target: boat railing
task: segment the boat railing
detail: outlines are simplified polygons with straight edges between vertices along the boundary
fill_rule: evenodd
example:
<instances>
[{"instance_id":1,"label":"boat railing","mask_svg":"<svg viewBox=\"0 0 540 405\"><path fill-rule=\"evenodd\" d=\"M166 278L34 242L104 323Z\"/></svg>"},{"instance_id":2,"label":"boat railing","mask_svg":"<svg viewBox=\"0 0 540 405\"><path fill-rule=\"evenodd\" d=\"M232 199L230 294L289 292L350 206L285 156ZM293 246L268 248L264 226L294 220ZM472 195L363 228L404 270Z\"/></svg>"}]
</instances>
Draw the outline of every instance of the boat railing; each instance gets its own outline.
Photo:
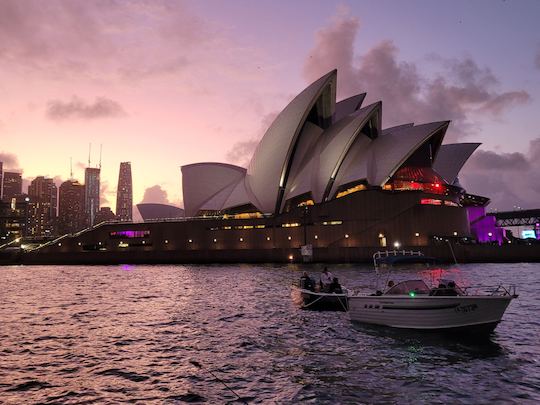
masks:
<instances>
[{"instance_id":1,"label":"boat railing","mask_svg":"<svg viewBox=\"0 0 540 405\"><path fill-rule=\"evenodd\" d=\"M373 254L373 262L375 267L377 267L380 260L382 258L393 256L423 256L423 253L421 251L405 250L387 250L383 251L377 251L377 252Z\"/></svg>"},{"instance_id":2,"label":"boat railing","mask_svg":"<svg viewBox=\"0 0 540 405\"><path fill-rule=\"evenodd\" d=\"M510 296L517 297L516 289L516 285L503 286L505 285L496 285L488 286L484 285L478 286L469 286L460 288L465 292L466 295L480 295L481 293L485 294L489 296Z\"/></svg>"}]
</instances>

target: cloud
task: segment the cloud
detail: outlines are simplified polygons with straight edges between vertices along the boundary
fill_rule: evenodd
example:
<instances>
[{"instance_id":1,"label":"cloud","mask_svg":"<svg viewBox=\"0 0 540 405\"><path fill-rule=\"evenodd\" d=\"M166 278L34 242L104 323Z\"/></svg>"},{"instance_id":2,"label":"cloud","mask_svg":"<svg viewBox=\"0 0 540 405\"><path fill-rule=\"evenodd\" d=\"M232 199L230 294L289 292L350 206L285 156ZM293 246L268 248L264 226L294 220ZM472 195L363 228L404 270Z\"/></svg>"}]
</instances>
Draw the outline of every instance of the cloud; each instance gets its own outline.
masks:
<instances>
[{"instance_id":1,"label":"cloud","mask_svg":"<svg viewBox=\"0 0 540 405\"><path fill-rule=\"evenodd\" d=\"M58 121L74 119L84 119L89 120L101 118L109 118L122 116L126 114L121 105L113 100L102 97L97 98L93 103L89 103L75 96L70 101L66 102L58 100L50 100L47 106L46 116L50 119Z\"/></svg>"},{"instance_id":2,"label":"cloud","mask_svg":"<svg viewBox=\"0 0 540 405\"><path fill-rule=\"evenodd\" d=\"M275 119L279 113L279 111L275 111L264 115L261 121L261 125L257 135L253 138L246 141L242 141L236 142L226 154L226 161L233 164L243 167L247 167L260 141L260 139Z\"/></svg>"},{"instance_id":3,"label":"cloud","mask_svg":"<svg viewBox=\"0 0 540 405\"><path fill-rule=\"evenodd\" d=\"M303 72L306 79L311 82L332 69L337 68L339 72L338 85L338 97L343 98L367 91L367 103L379 100L388 101L384 106L384 118L386 127L413 121L418 123L451 119L453 123L449 130L449 141L468 135L474 130L474 114L501 114L510 107L524 103L530 100L529 94L523 90L503 92L497 91L498 80L490 69L481 67L470 57L459 59L446 59L436 56L431 58L439 65L440 72L431 77L422 77L416 64L398 60L399 50L393 42L388 40L382 41L361 55L354 55L354 41L360 26L358 19L341 10L328 26L324 27L316 33L315 44L305 61Z\"/></svg>"},{"instance_id":4,"label":"cloud","mask_svg":"<svg viewBox=\"0 0 540 405\"><path fill-rule=\"evenodd\" d=\"M111 207L111 201L115 201L115 196L116 194L114 190L111 190L109 183L107 180L101 180L100 183L100 207L103 206L107 206Z\"/></svg>"},{"instance_id":5,"label":"cloud","mask_svg":"<svg viewBox=\"0 0 540 405\"><path fill-rule=\"evenodd\" d=\"M460 175L461 184L471 193L489 197L492 202L490 207L500 210L512 210L514 206L520 206L526 208L536 208L540 199L540 182L537 175L540 171L540 137L530 141L528 153L524 154L516 152L512 153L498 153L491 151L478 150L471 157Z\"/></svg>"},{"instance_id":6,"label":"cloud","mask_svg":"<svg viewBox=\"0 0 540 405\"><path fill-rule=\"evenodd\" d=\"M503 171L514 170L529 170L530 164L525 155L519 152L509 153L503 153L499 154L491 151L478 150L471 159L469 166L474 169L481 170L492 170L496 171L499 170Z\"/></svg>"},{"instance_id":7,"label":"cloud","mask_svg":"<svg viewBox=\"0 0 540 405\"><path fill-rule=\"evenodd\" d=\"M20 168L17 156L14 154L2 151L1 153L0 151L0 162L3 162L3 170L6 171L12 170L17 171L21 170L20 169Z\"/></svg>"},{"instance_id":8,"label":"cloud","mask_svg":"<svg viewBox=\"0 0 540 405\"><path fill-rule=\"evenodd\" d=\"M163 189L162 189L160 185L156 185L146 188L141 203L156 203L169 204L167 192Z\"/></svg>"},{"instance_id":9,"label":"cloud","mask_svg":"<svg viewBox=\"0 0 540 405\"><path fill-rule=\"evenodd\" d=\"M186 71L186 67L213 57L209 49L218 50L222 56L226 54L221 33L210 22L202 20L191 11L186 2L181 0L125 1L102 0L75 2L59 0L48 0L45 5L41 0L5 0L0 2L0 56L4 66L10 65L24 72L39 72L44 75L64 81L68 75L85 76L101 80L113 77L122 77L129 80Z\"/></svg>"}]
</instances>

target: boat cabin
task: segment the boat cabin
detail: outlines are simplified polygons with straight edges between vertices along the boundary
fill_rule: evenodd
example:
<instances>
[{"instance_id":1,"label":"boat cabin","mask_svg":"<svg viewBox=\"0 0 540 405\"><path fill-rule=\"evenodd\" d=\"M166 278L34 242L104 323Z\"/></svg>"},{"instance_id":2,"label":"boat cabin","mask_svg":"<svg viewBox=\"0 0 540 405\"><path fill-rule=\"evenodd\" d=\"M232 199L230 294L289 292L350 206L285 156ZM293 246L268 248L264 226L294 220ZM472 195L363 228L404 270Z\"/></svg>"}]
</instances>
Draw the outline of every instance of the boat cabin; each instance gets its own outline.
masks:
<instances>
[{"instance_id":1,"label":"boat cabin","mask_svg":"<svg viewBox=\"0 0 540 405\"><path fill-rule=\"evenodd\" d=\"M429 295L431 290L426 284L423 280L406 280L408 281L403 281L393 286L384 293L384 295L408 295L412 296L424 294L425 295Z\"/></svg>"}]
</instances>

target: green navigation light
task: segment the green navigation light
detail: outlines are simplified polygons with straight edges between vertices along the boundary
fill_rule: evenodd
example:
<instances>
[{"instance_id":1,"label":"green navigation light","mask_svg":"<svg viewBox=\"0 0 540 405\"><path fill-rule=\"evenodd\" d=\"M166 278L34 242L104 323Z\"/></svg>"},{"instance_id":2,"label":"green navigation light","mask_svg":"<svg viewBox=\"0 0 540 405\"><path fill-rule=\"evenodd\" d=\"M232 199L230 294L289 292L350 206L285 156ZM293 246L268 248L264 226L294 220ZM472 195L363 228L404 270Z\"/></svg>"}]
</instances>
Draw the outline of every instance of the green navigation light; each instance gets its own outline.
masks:
<instances>
[{"instance_id":1,"label":"green navigation light","mask_svg":"<svg viewBox=\"0 0 540 405\"><path fill-rule=\"evenodd\" d=\"M410 297L415 297L416 293L414 291L410 291L409 294Z\"/></svg>"}]
</instances>

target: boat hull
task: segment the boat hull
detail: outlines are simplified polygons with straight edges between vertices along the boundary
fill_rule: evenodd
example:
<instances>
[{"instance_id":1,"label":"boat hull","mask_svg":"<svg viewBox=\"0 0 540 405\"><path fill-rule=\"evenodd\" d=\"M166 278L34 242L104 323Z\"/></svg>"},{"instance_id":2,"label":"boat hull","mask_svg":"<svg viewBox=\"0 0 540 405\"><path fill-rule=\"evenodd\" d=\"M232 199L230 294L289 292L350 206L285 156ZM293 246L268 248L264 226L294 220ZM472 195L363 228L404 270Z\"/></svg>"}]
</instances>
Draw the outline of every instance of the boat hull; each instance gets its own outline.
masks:
<instances>
[{"instance_id":1,"label":"boat hull","mask_svg":"<svg viewBox=\"0 0 540 405\"><path fill-rule=\"evenodd\" d=\"M315 292L295 287L293 287L291 295L295 304L301 307L299 308L320 311L348 311L348 298L347 294L323 293Z\"/></svg>"},{"instance_id":2,"label":"boat hull","mask_svg":"<svg viewBox=\"0 0 540 405\"><path fill-rule=\"evenodd\" d=\"M361 323L387 326L406 329L457 332L468 330L475 330L490 333L501 320L503 315L513 296L507 295L505 296L417 296L413 297L407 296L349 296L349 313L351 321Z\"/></svg>"}]
</instances>

